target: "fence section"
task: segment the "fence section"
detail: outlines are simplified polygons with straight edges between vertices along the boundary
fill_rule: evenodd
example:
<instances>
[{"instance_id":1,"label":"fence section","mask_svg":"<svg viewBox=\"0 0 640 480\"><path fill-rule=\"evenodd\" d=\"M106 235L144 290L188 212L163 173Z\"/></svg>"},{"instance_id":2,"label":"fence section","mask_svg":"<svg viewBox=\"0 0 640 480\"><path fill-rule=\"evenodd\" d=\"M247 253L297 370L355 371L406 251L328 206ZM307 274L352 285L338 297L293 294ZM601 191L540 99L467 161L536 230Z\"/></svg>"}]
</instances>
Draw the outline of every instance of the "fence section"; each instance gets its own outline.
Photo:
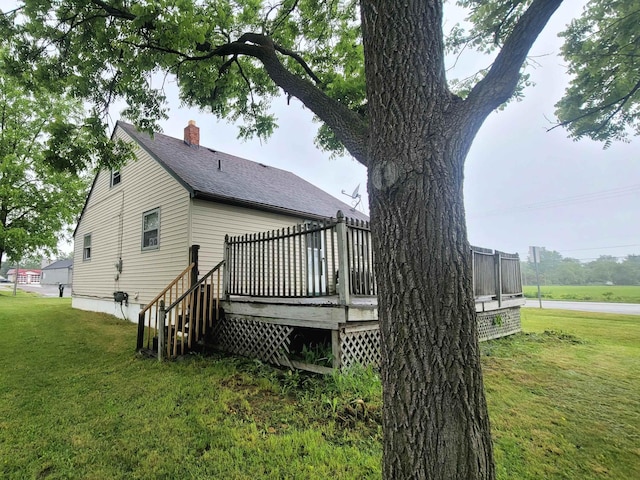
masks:
<instances>
[{"instance_id":1,"label":"fence section","mask_svg":"<svg viewBox=\"0 0 640 480\"><path fill-rule=\"evenodd\" d=\"M338 211L338 218L307 223L272 231L225 238L225 250L227 270L226 293L230 295L265 297L306 297L339 295L343 297L350 295L377 295L370 227L368 223L344 218Z\"/></svg>"},{"instance_id":2,"label":"fence section","mask_svg":"<svg viewBox=\"0 0 640 480\"><path fill-rule=\"evenodd\" d=\"M227 279L225 292L230 295L264 297L305 297L339 295L342 303L349 303L350 295L373 296L378 294L374 264L374 256L369 223L345 218L339 211L336 219L329 219L266 232L226 238L225 247ZM500 301L506 296L517 296L523 294L519 258L517 254L511 254L478 247L471 247L473 263L473 280L475 297L479 299L491 298Z\"/></svg>"},{"instance_id":3,"label":"fence section","mask_svg":"<svg viewBox=\"0 0 640 480\"><path fill-rule=\"evenodd\" d=\"M471 247L473 271L474 296L478 299L488 298L495 299L500 303L504 297L522 296L522 283L520 266L520 262L518 254L512 254L473 246Z\"/></svg>"}]
</instances>

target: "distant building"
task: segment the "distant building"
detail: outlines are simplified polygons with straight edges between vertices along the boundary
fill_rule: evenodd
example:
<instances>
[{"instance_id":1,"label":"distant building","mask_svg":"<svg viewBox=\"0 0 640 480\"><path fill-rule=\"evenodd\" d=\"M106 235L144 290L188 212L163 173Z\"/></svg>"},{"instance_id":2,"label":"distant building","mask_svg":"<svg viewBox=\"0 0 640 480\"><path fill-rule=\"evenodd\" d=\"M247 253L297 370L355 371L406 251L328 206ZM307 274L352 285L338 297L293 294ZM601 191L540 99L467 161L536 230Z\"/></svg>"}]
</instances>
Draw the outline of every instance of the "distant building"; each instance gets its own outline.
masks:
<instances>
[{"instance_id":1,"label":"distant building","mask_svg":"<svg viewBox=\"0 0 640 480\"><path fill-rule=\"evenodd\" d=\"M73 259L62 259L64 260L59 260L49 265L42 269L41 285L55 285L62 284L68 286L72 285Z\"/></svg>"},{"instance_id":2,"label":"distant building","mask_svg":"<svg viewBox=\"0 0 640 480\"><path fill-rule=\"evenodd\" d=\"M18 269L17 274L17 284L40 284L42 273L42 271L38 269ZM16 281L16 269L10 269L7 273L8 280L12 283Z\"/></svg>"}]
</instances>

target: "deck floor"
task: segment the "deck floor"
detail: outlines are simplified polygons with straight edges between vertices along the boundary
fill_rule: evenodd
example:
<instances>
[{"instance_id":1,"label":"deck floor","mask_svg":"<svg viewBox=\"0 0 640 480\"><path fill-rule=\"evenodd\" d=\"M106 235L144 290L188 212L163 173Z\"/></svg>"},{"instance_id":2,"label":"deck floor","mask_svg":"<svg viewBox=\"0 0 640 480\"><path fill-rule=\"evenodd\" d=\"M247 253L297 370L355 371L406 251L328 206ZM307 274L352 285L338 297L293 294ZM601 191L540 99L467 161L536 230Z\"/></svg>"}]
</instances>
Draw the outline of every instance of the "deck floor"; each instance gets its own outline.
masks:
<instances>
[{"instance_id":1,"label":"deck floor","mask_svg":"<svg viewBox=\"0 0 640 480\"><path fill-rule=\"evenodd\" d=\"M333 307L341 305L339 299L339 295L327 296L305 297L265 297L243 296L236 296L232 295L229 299L230 302L253 303L257 303L300 306L329 306ZM377 297L367 296L360 296L358 297L352 296L348 306L363 308L377 308Z\"/></svg>"}]
</instances>

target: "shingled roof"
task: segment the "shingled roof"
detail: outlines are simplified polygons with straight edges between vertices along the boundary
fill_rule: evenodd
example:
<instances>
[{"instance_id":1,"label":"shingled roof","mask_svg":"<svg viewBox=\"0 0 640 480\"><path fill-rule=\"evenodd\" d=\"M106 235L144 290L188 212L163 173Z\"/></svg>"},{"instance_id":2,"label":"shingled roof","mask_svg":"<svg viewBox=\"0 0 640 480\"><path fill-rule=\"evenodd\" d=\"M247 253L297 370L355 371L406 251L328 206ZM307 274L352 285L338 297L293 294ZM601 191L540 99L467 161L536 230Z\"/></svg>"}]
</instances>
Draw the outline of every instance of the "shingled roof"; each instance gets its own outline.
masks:
<instances>
[{"instance_id":1,"label":"shingled roof","mask_svg":"<svg viewBox=\"0 0 640 480\"><path fill-rule=\"evenodd\" d=\"M49 270L56 269L69 268L73 266L73 259L63 259L52 263L49 265L43 268L42 270Z\"/></svg>"},{"instance_id":2,"label":"shingled roof","mask_svg":"<svg viewBox=\"0 0 640 480\"><path fill-rule=\"evenodd\" d=\"M183 185L193 197L207 200L233 204L310 218L335 217L338 210L342 210L346 217L363 220L369 220L367 216L292 173L284 170L221 152L200 145L190 145L184 141L161 134L150 135L137 131L133 125L118 121L116 126L121 128Z\"/></svg>"}]
</instances>

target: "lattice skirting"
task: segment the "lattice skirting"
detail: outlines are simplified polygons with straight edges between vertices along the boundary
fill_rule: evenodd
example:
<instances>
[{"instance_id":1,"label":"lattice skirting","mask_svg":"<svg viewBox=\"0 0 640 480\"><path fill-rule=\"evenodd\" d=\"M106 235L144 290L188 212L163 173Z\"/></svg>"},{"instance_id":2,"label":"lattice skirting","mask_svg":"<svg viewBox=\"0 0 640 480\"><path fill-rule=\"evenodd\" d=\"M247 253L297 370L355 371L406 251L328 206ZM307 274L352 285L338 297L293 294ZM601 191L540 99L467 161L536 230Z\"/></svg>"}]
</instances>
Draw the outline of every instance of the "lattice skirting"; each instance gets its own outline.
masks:
<instances>
[{"instance_id":1,"label":"lattice skirting","mask_svg":"<svg viewBox=\"0 0 640 480\"><path fill-rule=\"evenodd\" d=\"M289 360L291 337L294 327L264 322L259 320L226 315L217 325L214 334L218 346L222 351L258 359L272 364L291 367ZM338 332L340 368L347 368L355 364L380 365L380 348L379 329L376 321L365 324L341 326ZM477 313L479 340L484 341L513 334L521 331L519 306L486 312Z\"/></svg>"},{"instance_id":2,"label":"lattice skirting","mask_svg":"<svg viewBox=\"0 0 640 480\"><path fill-rule=\"evenodd\" d=\"M340 367L348 367L357 363L365 365L380 365L380 349L379 330L377 323L371 326L361 327L345 327L340 330ZM512 307L486 312L477 313L479 341L485 341L514 334L521 331L520 307Z\"/></svg>"},{"instance_id":3,"label":"lattice skirting","mask_svg":"<svg viewBox=\"0 0 640 480\"><path fill-rule=\"evenodd\" d=\"M377 322L371 322L374 324L370 325L351 327L347 326L340 329L339 333L340 349L340 366L347 368L355 364L372 365L380 365L380 345L379 328Z\"/></svg>"},{"instance_id":4,"label":"lattice skirting","mask_svg":"<svg viewBox=\"0 0 640 480\"><path fill-rule=\"evenodd\" d=\"M266 362L278 365L289 366L288 357L290 343L290 337L293 327L262 322L256 320L226 316L218 325L214 334L217 345L221 350L235 354L259 359Z\"/></svg>"},{"instance_id":5,"label":"lattice skirting","mask_svg":"<svg viewBox=\"0 0 640 480\"><path fill-rule=\"evenodd\" d=\"M479 340L484 341L502 337L520 332L521 330L520 307L512 307L486 312L478 312L477 316L478 326Z\"/></svg>"}]
</instances>

